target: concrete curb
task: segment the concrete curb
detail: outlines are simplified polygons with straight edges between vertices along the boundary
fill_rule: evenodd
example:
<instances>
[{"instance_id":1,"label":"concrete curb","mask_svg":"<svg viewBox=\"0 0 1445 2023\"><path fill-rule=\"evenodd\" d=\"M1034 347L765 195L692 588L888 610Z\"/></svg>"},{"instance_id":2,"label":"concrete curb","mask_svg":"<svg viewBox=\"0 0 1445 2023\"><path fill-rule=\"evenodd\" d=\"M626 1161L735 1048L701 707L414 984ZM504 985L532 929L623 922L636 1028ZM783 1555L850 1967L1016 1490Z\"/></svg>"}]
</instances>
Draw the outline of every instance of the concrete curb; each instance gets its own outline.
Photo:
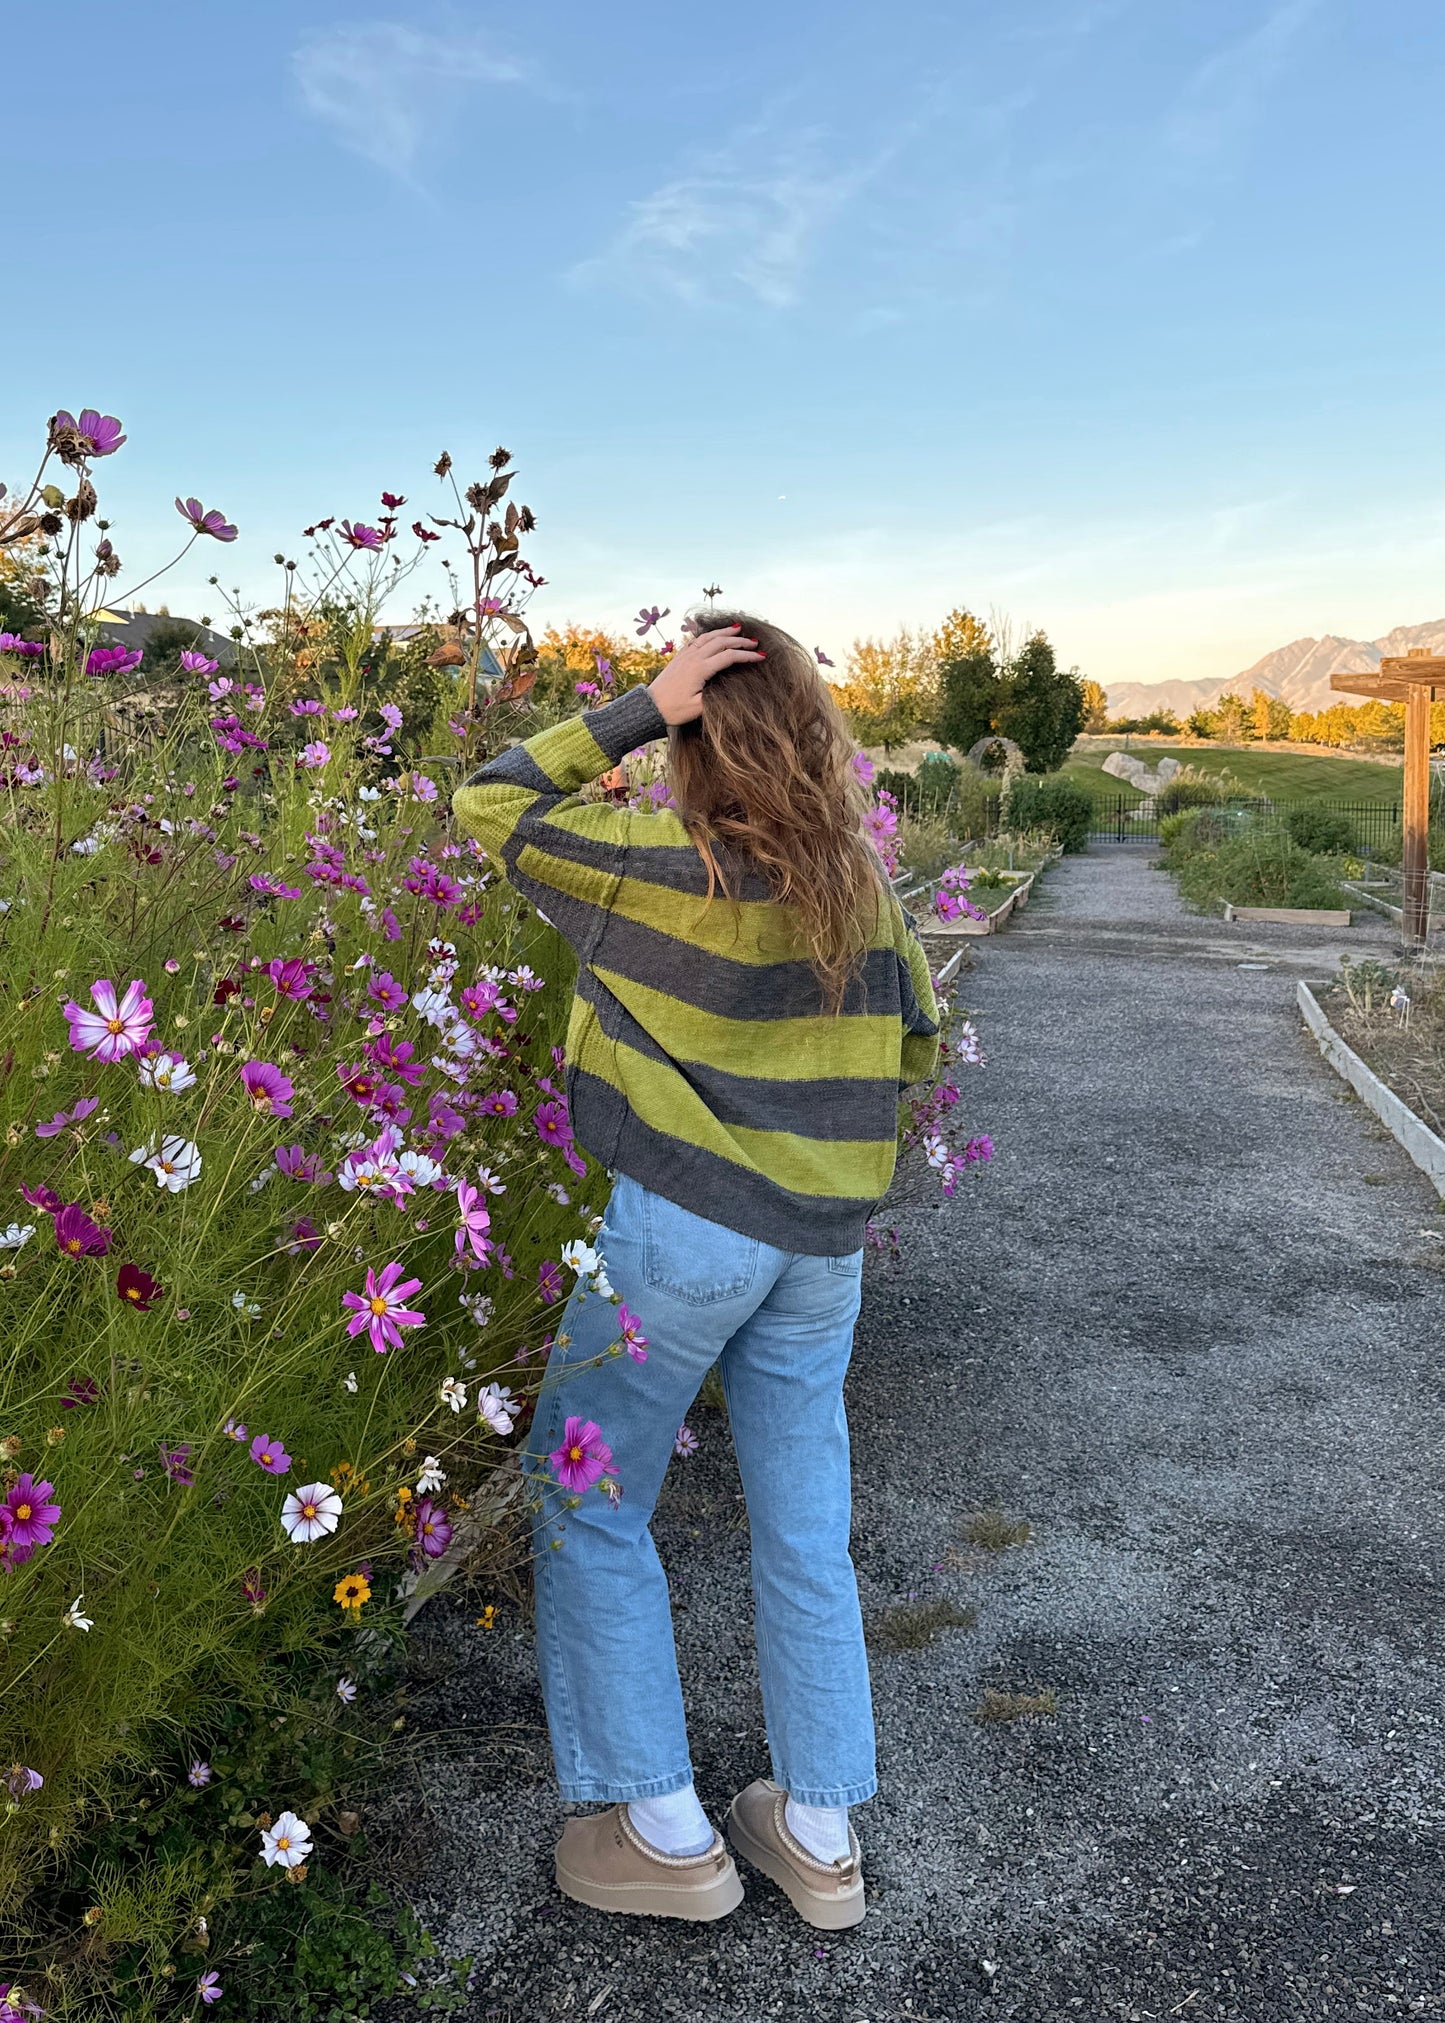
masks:
<instances>
[{"instance_id":1,"label":"concrete curb","mask_svg":"<svg viewBox=\"0 0 1445 2023\"><path fill-rule=\"evenodd\" d=\"M1366 1064L1332 1027L1308 984L1301 979L1297 985L1297 1001L1305 1022L1315 1038L1325 1059L1364 1101L1445 1198L1445 1141L1418 1117Z\"/></svg>"}]
</instances>

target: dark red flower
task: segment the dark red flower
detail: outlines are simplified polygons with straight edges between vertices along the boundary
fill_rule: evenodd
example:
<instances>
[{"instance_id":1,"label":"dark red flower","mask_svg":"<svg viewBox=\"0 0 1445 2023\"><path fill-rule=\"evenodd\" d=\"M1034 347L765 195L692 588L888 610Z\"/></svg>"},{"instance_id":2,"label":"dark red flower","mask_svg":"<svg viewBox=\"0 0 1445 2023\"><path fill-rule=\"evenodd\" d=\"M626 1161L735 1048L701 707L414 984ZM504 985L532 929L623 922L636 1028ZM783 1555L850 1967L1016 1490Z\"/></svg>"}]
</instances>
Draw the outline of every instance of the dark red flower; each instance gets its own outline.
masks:
<instances>
[{"instance_id":1,"label":"dark red flower","mask_svg":"<svg viewBox=\"0 0 1445 2023\"><path fill-rule=\"evenodd\" d=\"M390 512L394 512L406 503L404 496L392 494L384 491L381 495L381 504Z\"/></svg>"},{"instance_id":2,"label":"dark red flower","mask_svg":"<svg viewBox=\"0 0 1445 2023\"><path fill-rule=\"evenodd\" d=\"M143 1312L148 1311L163 1295L163 1287L142 1268L128 1262L121 1265L117 1277L117 1291L121 1298Z\"/></svg>"}]
</instances>

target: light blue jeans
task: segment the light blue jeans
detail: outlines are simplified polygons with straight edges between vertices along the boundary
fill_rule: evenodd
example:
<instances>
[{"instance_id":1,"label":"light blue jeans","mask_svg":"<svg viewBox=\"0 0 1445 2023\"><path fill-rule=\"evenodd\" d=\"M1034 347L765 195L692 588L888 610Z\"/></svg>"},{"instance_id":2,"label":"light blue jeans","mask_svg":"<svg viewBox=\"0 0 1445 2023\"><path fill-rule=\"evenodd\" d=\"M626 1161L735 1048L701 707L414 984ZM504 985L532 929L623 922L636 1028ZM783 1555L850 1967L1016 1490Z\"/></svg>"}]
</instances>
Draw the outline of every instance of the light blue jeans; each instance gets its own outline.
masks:
<instances>
[{"instance_id":1,"label":"light blue jeans","mask_svg":"<svg viewBox=\"0 0 1445 2023\"><path fill-rule=\"evenodd\" d=\"M561 1793L566 1800L616 1802L672 1793L692 1781L667 1582L648 1528L677 1434L710 1366L719 1364L748 1509L758 1662L774 1779L800 1803L836 1807L861 1802L877 1790L871 1698L855 1576L849 1555L850 1459L842 1390L860 1298L862 1251L835 1258L791 1253L729 1231L619 1176L598 1239L609 1280L647 1336L647 1361L606 1353L618 1337L616 1306L578 1284L561 1323L529 1442L529 1470L545 1496L537 1528L537 1635L542 1684ZM597 1422L625 1491L615 1507L594 1487L576 1505L553 1484L546 1460L571 1416Z\"/></svg>"}]
</instances>

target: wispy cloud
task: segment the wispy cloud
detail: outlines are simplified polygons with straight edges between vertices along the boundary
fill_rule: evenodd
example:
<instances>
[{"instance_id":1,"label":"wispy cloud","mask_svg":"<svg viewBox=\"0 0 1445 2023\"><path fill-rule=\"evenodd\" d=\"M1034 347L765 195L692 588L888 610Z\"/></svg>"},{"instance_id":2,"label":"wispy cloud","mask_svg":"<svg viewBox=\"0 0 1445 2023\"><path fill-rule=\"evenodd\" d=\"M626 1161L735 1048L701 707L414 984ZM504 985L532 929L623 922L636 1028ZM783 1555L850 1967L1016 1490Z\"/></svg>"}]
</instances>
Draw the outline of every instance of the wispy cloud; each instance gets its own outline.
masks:
<instances>
[{"instance_id":1,"label":"wispy cloud","mask_svg":"<svg viewBox=\"0 0 1445 2023\"><path fill-rule=\"evenodd\" d=\"M332 26L304 40L292 54L293 74L303 105L346 147L406 178L413 174L423 139L450 115L465 94L476 86L532 84L537 81L532 66L470 31L454 36L420 30L392 20Z\"/></svg>"},{"instance_id":2,"label":"wispy cloud","mask_svg":"<svg viewBox=\"0 0 1445 2023\"><path fill-rule=\"evenodd\" d=\"M1196 69L1181 92L1164 124L1164 139L1171 152L1181 161L1204 165L1240 141L1247 127L1258 117L1272 83L1287 64L1298 35L1318 9L1322 0L1281 0L1250 32L1219 49Z\"/></svg>"},{"instance_id":3,"label":"wispy cloud","mask_svg":"<svg viewBox=\"0 0 1445 2023\"><path fill-rule=\"evenodd\" d=\"M807 266L818 239L896 152L891 146L845 168L830 168L822 158L821 135L804 135L783 149L752 130L630 205L623 226L600 252L575 266L568 279L587 286L600 280L648 292L659 289L687 303L719 300L719 283L736 282L763 304L783 310L798 300Z\"/></svg>"}]
</instances>

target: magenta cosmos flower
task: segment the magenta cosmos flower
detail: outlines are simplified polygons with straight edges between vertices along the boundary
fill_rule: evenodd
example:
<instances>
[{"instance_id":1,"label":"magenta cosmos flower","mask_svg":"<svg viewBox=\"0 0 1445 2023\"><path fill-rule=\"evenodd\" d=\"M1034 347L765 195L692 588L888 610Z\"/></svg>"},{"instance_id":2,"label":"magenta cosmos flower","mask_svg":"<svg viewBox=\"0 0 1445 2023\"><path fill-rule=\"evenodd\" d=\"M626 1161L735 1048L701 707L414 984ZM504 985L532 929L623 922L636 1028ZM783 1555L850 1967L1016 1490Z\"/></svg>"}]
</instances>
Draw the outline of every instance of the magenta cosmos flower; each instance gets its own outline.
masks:
<instances>
[{"instance_id":1,"label":"magenta cosmos flower","mask_svg":"<svg viewBox=\"0 0 1445 2023\"><path fill-rule=\"evenodd\" d=\"M560 1101L542 1103L535 1114L534 1123L537 1134L544 1144L554 1146L565 1146L571 1141L572 1133L565 1104Z\"/></svg>"},{"instance_id":2,"label":"magenta cosmos flower","mask_svg":"<svg viewBox=\"0 0 1445 2023\"><path fill-rule=\"evenodd\" d=\"M238 531L235 525L227 523L221 513L214 509L207 511L197 498L175 499L176 510L188 521L197 534L206 534L224 543L236 540Z\"/></svg>"},{"instance_id":3,"label":"magenta cosmos flower","mask_svg":"<svg viewBox=\"0 0 1445 2023\"><path fill-rule=\"evenodd\" d=\"M11 1557L29 1557L34 1548L50 1543L54 1535L54 1527L62 1515L61 1507L52 1501L53 1484L48 1481L35 1482L30 1473L18 1477L5 1499L4 1507L10 1517L6 1547Z\"/></svg>"},{"instance_id":4,"label":"magenta cosmos flower","mask_svg":"<svg viewBox=\"0 0 1445 2023\"><path fill-rule=\"evenodd\" d=\"M565 1422L563 1442L548 1458L558 1482L565 1489L576 1492L585 1491L612 1467L612 1452L602 1439L600 1428L593 1422L570 1416Z\"/></svg>"},{"instance_id":5,"label":"magenta cosmos flower","mask_svg":"<svg viewBox=\"0 0 1445 2023\"><path fill-rule=\"evenodd\" d=\"M109 1250L112 1240L112 1230L99 1225L76 1204L69 1204L56 1211L54 1222L57 1244L62 1252L70 1257L103 1256Z\"/></svg>"},{"instance_id":6,"label":"magenta cosmos flower","mask_svg":"<svg viewBox=\"0 0 1445 2023\"><path fill-rule=\"evenodd\" d=\"M633 1360L639 1363L646 1362L648 1338L641 1332L640 1320L623 1303L618 1306L618 1324L620 1340Z\"/></svg>"},{"instance_id":7,"label":"magenta cosmos flower","mask_svg":"<svg viewBox=\"0 0 1445 2023\"><path fill-rule=\"evenodd\" d=\"M487 1234L490 1226L490 1216L484 1192L463 1180L457 1189L457 1201L460 1223L455 1240L456 1253L459 1260L467 1256L468 1246L476 1261L485 1264L490 1246Z\"/></svg>"},{"instance_id":8,"label":"magenta cosmos flower","mask_svg":"<svg viewBox=\"0 0 1445 2023\"><path fill-rule=\"evenodd\" d=\"M143 658L143 648L129 649L119 645L94 647L87 656L86 672L89 677L100 677L131 672L140 665Z\"/></svg>"},{"instance_id":9,"label":"magenta cosmos flower","mask_svg":"<svg viewBox=\"0 0 1445 2023\"><path fill-rule=\"evenodd\" d=\"M65 410L59 410L51 417L49 425L49 444L67 464L75 465L86 457L102 457L115 453L127 439L117 418L86 407L77 417Z\"/></svg>"},{"instance_id":10,"label":"magenta cosmos flower","mask_svg":"<svg viewBox=\"0 0 1445 2023\"><path fill-rule=\"evenodd\" d=\"M363 1294L346 1291L342 1297L343 1306L351 1312L352 1318L347 1324L348 1335L354 1337L365 1331L369 1334L374 1352L381 1353L401 1345L400 1328L424 1325L424 1313L407 1309L402 1302L421 1288L421 1281L415 1278L398 1283L403 1266L394 1261L387 1264L379 1275L368 1267Z\"/></svg>"},{"instance_id":11,"label":"magenta cosmos flower","mask_svg":"<svg viewBox=\"0 0 1445 2023\"><path fill-rule=\"evenodd\" d=\"M426 1558L438 1558L444 1553L453 1536L453 1528L445 1509L432 1499L424 1499L416 1506L415 1521L415 1541Z\"/></svg>"},{"instance_id":12,"label":"magenta cosmos flower","mask_svg":"<svg viewBox=\"0 0 1445 2023\"><path fill-rule=\"evenodd\" d=\"M86 1010L72 1000L62 1008L70 1027L71 1048L108 1064L140 1051L149 1041L155 1012L142 981L132 980L119 1000L112 980L102 978L90 986L96 1010Z\"/></svg>"},{"instance_id":13,"label":"magenta cosmos flower","mask_svg":"<svg viewBox=\"0 0 1445 2023\"><path fill-rule=\"evenodd\" d=\"M294 1083L274 1065L263 1062L248 1062L240 1070L240 1079L254 1109L263 1114L281 1119L288 1118L293 1114L290 1100L294 1093Z\"/></svg>"},{"instance_id":14,"label":"magenta cosmos flower","mask_svg":"<svg viewBox=\"0 0 1445 2023\"><path fill-rule=\"evenodd\" d=\"M278 1475L290 1472L291 1458L285 1451L282 1443L267 1436L257 1435L250 1443L249 1453L252 1460L265 1471Z\"/></svg>"},{"instance_id":15,"label":"magenta cosmos flower","mask_svg":"<svg viewBox=\"0 0 1445 2023\"><path fill-rule=\"evenodd\" d=\"M183 650L180 656L180 667L186 673L200 675L209 675L217 672L219 665L217 660L209 659L204 653L192 650Z\"/></svg>"},{"instance_id":16,"label":"magenta cosmos flower","mask_svg":"<svg viewBox=\"0 0 1445 2023\"><path fill-rule=\"evenodd\" d=\"M353 525L348 519L342 519L338 531L343 541L355 549L375 551L382 548L385 537L379 529L359 523Z\"/></svg>"}]
</instances>

